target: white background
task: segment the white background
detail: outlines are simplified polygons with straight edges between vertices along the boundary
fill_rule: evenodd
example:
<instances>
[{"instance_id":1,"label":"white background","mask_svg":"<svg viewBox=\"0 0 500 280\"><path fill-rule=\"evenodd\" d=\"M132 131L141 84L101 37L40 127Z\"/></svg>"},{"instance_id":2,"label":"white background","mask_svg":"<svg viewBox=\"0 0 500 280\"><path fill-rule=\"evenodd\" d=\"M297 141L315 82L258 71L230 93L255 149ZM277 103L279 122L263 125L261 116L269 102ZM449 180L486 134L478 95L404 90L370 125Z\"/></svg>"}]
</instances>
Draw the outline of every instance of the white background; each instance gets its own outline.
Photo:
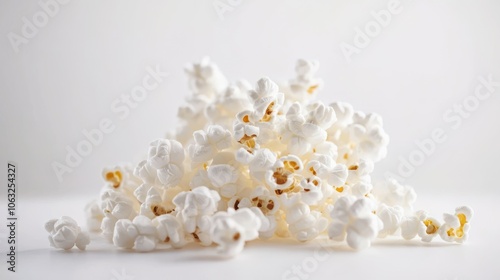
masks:
<instances>
[{"instance_id":1,"label":"white background","mask_svg":"<svg viewBox=\"0 0 500 280\"><path fill-rule=\"evenodd\" d=\"M447 200L452 206L474 201L479 205L478 195L494 198L499 196L498 171L500 124L500 86L456 129L442 119L444 113L473 93L479 82L477 77L490 75L500 83L500 1L401 1L402 12L392 16L390 23L348 62L340 47L341 42L353 44L356 28L363 29L374 18L369 12L387 9L388 1L242 1L220 19L211 1L69 1L16 52L8 38L10 32L22 35L23 17L30 19L42 9L37 2L5 0L0 3L0 113L0 154L1 162L14 161L18 164L19 203L24 215L44 210L34 209L34 200L46 206L59 197L95 197L102 184L100 173L102 167L125 161L135 164L146 151L148 143L176 126L176 110L187 95L187 81L182 70L187 62L198 61L205 55L210 56L231 80L245 78L253 83L264 74L278 81L292 77L295 60L299 58L318 59L321 64L319 74L326 82L320 97L324 102L345 101L366 112L377 112L383 116L385 129L391 137L388 157L376 166L378 179L386 172L397 173L400 157L407 158L416 148L415 141L430 137L433 129L442 128L448 137L406 180L421 196L437 203L435 212L452 211L438 202ZM67 145L73 148L84 139L82 129L95 129L103 118L110 118L117 127L70 173L64 174L62 182L58 180L51 165L54 161L64 163ZM148 66L156 66L171 75L122 121L111 109L113 101L140 85ZM48 214L38 213L25 221L37 221L32 232L26 223L19 234L30 240L39 240L39 227ZM82 202L56 209L46 210L56 216L82 209ZM442 273L429 279L445 279ZM6 171L1 171L0 178L5 182ZM48 244L35 243L46 251ZM6 192L1 191L2 206ZM458 274L446 274L466 280ZM491 216L487 211L476 215Z\"/></svg>"}]
</instances>

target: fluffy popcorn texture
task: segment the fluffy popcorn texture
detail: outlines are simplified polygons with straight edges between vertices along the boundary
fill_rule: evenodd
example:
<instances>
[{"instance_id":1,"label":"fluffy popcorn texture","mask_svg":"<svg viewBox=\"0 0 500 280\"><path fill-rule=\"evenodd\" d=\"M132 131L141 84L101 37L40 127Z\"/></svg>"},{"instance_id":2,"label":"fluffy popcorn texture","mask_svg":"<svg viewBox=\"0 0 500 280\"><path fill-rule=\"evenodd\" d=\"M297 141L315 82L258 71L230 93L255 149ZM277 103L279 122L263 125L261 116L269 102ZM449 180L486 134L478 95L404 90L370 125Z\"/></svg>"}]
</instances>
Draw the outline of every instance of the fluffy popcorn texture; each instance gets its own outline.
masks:
<instances>
[{"instance_id":1,"label":"fluffy popcorn texture","mask_svg":"<svg viewBox=\"0 0 500 280\"><path fill-rule=\"evenodd\" d=\"M158 241L157 232L151 220L144 216L137 216L131 221L127 219L121 219L117 221L115 227L114 226L113 241L114 245L120 248L129 249L134 249L138 251L150 251L154 250Z\"/></svg>"},{"instance_id":2,"label":"fluffy popcorn texture","mask_svg":"<svg viewBox=\"0 0 500 280\"><path fill-rule=\"evenodd\" d=\"M230 82L215 63L206 58L200 62L189 65L185 68L191 93L186 99L186 104L178 109L179 126L167 133L167 137L152 141L144 158L132 168L127 163L104 169L102 174L105 184L100 198L87 206L86 211L89 229L98 230L118 247L150 252L162 243L178 249L191 242L203 245L217 244L219 253L225 256L234 256L242 251L245 243L255 239L290 238L304 242L326 235L355 249L368 248L374 239L395 235L408 240L418 237L426 243L439 236L446 241L463 243L468 237L473 210L468 207L458 207L454 214L444 214L444 222L434 218L424 211L413 211L416 194L412 187L403 185L393 179L377 182L372 177L375 165L386 156L389 140L380 114L360 112L346 102L324 103L316 99L322 91L324 82L317 75L320 69L318 61L301 59L296 64L294 77L282 83L277 83L269 77L262 77L253 85L244 80ZM71 248L77 241L79 229L74 222L64 221L49 225L52 244L62 248Z\"/></svg>"},{"instance_id":3,"label":"fluffy popcorn texture","mask_svg":"<svg viewBox=\"0 0 500 280\"><path fill-rule=\"evenodd\" d=\"M261 227L262 223L261 219L249 208L244 208L236 210L229 208L227 212L220 211L213 216L213 225L211 234L212 234L214 243L219 245L218 249L219 253L225 256L234 256L242 251L246 241L250 241L256 239L259 235L259 231Z\"/></svg>"},{"instance_id":4,"label":"fluffy popcorn texture","mask_svg":"<svg viewBox=\"0 0 500 280\"><path fill-rule=\"evenodd\" d=\"M331 213L332 221L328 229L328 233L330 238L337 241L342 241L346 240L348 245L355 249L363 249L369 247L371 242L384 227L383 223L378 216L373 213L373 205L368 199L364 198L356 199L352 197L341 197L335 204ZM384 236L387 233L383 232Z\"/></svg>"},{"instance_id":5,"label":"fluffy popcorn texture","mask_svg":"<svg viewBox=\"0 0 500 280\"><path fill-rule=\"evenodd\" d=\"M87 232L83 232L79 226L77 225L76 221L69 217L64 216L59 219L51 219L45 223L45 228L49 235L49 241L52 247L68 250L76 246L81 250L85 250L87 245L91 242Z\"/></svg>"},{"instance_id":6,"label":"fluffy popcorn texture","mask_svg":"<svg viewBox=\"0 0 500 280\"><path fill-rule=\"evenodd\" d=\"M454 242L461 243L465 242L468 238L468 233L470 229L470 221L473 215L473 211L470 207L466 206L462 206L455 209L455 213L454 215L446 213L442 216L445 222L438 231L442 239L449 242Z\"/></svg>"},{"instance_id":7,"label":"fluffy popcorn texture","mask_svg":"<svg viewBox=\"0 0 500 280\"><path fill-rule=\"evenodd\" d=\"M120 192L105 189L101 195L101 209L103 212L104 217L101 223L101 229L103 236L110 240L112 238L116 222L120 219L131 219L136 216L136 211L134 208L134 201L122 193Z\"/></svg>"}]
</instances>

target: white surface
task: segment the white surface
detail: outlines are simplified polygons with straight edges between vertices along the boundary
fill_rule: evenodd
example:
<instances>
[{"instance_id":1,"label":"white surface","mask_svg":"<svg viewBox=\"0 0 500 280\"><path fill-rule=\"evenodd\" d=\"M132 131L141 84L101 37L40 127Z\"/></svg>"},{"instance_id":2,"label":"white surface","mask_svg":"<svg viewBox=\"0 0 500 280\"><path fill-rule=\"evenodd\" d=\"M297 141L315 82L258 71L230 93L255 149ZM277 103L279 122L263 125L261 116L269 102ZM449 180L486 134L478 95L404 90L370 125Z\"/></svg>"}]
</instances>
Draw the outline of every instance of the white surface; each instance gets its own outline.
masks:
<instances>
[{"instance_id":1,"label":"white surface","mask_svg":"<svg viewBox=\"0 0 500 280\"><path fill-rule=\"evenodd\" d=\"M428 209L439 218L443 211L453 212L454 207L466 203L474 208L476 214L471 222L470 240L464 245L445 243L438 238L428 245L414 239L408 242L397 238L377 240L369 249L359 252L352 251L345 245L336 242L322 243L315 241L305 244L283 240L248 243L242 254L233 259L222 259L217 256L214 247L191 246L180 250L164 249L149 253L139 253L120 250L107 243L97 235L93 236L93 241L85 252L81 252L76 249L67 252L50 248L43 225L46 220L66 214L75 217L79 223L83 223L82 209L88 199L74 199L69 198L48 200L26 199L20 204L18 265L16 274L5 271L4 264L0 271L1 279L85 279L122 280L113 273L121 274L124 268L125 274L135 277L131 279L283 279L284 273L296 265L302 266L303 261L317 256L321 258L329 251L328 258L317 262L317 269L308 274L309 279L427 279L431 280L500 279L500 269L498 262L500 255L500 244L498 240L500 224L494 215L500 213L500 206L497 202L498 197L486 196L464 197L451 195L447 197L420 197L416 207ZM320 244L324 244L330 250L322 249ZM33 209L43 209L43 211L33 211Z\"/></svg>"}]
</instances>

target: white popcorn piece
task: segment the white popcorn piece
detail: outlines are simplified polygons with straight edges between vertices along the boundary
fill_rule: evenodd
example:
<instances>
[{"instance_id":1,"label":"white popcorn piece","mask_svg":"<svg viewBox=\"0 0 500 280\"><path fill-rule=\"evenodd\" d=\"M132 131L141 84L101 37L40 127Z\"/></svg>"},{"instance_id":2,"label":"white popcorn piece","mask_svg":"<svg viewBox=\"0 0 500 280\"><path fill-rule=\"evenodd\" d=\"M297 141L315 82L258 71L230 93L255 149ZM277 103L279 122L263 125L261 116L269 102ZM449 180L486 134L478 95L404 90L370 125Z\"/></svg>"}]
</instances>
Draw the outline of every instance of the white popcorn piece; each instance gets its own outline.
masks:
<instances>
[{"instance_id":1,"label":"white popcorn piece","mask_svg":"<svg viewBox=\"0 0 500 280\"><path fill-rule=\"evenodd\" d=\"M288 150L293 154L301 156L312 150L313 146L317 145L325 141L327 137L327 132L318 125L311 123L304 117L300 103L294 103L289 109L286 115L286 126L282 134L282 142L287 145Z\"/></svg>"},{"instance_id":2,"label":"white popcorn piece","mask_svg":"<svg viewBox=\"0 0 500 280\"><path fill-rule=\"evenodd\" d=\"M161 195L159 191L153 187L148 190L145 201L141 205L139 214L148 217L149 219L153 219L158 216L169 214L173 211L173 207L169 207L164 202Z\"/></svg>"},{"instance_id":3,"label":"white popcorn piece","mask_svg":"<svg viewBox=\"0 0 500 280\"><path fill-rule=\"evenodd\" d=\"M278 96L283 96L283 93L281 93L280 94L278 85L271 80L271 79L267 77L262 77L264 78L259 79L254 90L250 90L249 94L251 99L254 103L254 104L259 100L270 98L271 99L283 99L283 97L278 98Z\"/></svg>"},{"instance_id":4,"label":"white popcorn piece","mask_svg":"<svg viewBox=\"0 0 500 280\"><path fill-rule=\"evenodd\" d=\"M387 153L387 146L389 142L389 137L383 129L382 118L376 114L365 114L361 112L356 112L353 116L353 123L348 128L351 142L355 143L355 149L357 154L362 158L377 162L386 157Z\"/></svg>"},{"instance_id":5,"label":"white popcorn piece","mask_svg":"<svg viewBox=\"0 0 500 280\"><path fill-rule=\"evenodd\" d=\"M345 185L349 173L346 166L343 164L336 164L331 157L323 155L316 155L313 159L308 162L305 167L306 171L313 175L318 177L321 179L326 181L333 186L338 187Z\"/></svg>"},{"instance_id":6,"label":"white popcorn piece","mask_svg":"<svg viewBox=\"0 0 500 280\"><path fill-rule=\"evenodd\" d=\"M384 204L380 204L376 211L376 214L382 222L383 226L380 230L378 234L378 238L383 238L387 236L392 235L398 230L402 221L404 214L404 210L399 206L388 206Z\"/></svg>"},{"instance_id":7,"label":"white popcorn piece","mask_svg":"<svg viewBox=\"0 0 500 280\"><path fill-rule=\"evenodd\" d=\"M307 109L309 113L307 119L308 123L314 124L325 130L329 129L333 124L336 120L335 110L330 106L328 106L317 100L316 102L308 106Z\"/></svg>"},{"instance_id":8,"label":"white popcorn piece","mask_svg":"<svg viewBox=\"0 0 500 280\"><path fill-rule=\"evenodd\" d=\"M227 164L220 164L218 165L213 165L209 166L207 172L208 178L213 186L218 189L220 194L223 197L230 198L237 194L241 185L238 182L240 175L238 170L232 166Z\"/></svg>"},{"instance_id":9,"label":"white popcorn piece","mask_svg":"<svg viewBox=\"0 0 500 280\"><path fill-rule=\"evenodd\" d=\"M213 215L217 210L217 205L220 199L220 195L215 191L211 190L204 186L199 186L190 191L185 191L178 194L173 200L176 207L176 211L178 216L182 222L187 233L195 233L197 228L204 232L208 231L211 223L207 217Z\"/></svg>"},{"instance_id":10,"label":"white popcorn piece","mask_svg":"<svg viewBox=\"0 0 500 280\"><path fill-rule=\"evenodd\" d=\"M204 168L197 171L193 176L189 185L192 189L200 186L204 186L217 191L220 195L222 197L230 199L240 192L244 188L249 186L250 182L242 174L241 170L233 165L227 164L217 164L212 161L212 164Z\"/></svg>"},{"instance_id":11,"label":"white popcorn piece","mask_svg":"<svg viewBox=\"0 0 500 280\"><path fill-rule=\"evenodd\" d=\"M101 224L101 230L104 237L111 241L113 235L114 229L116 222L120 219L132 219L136 214L134 207L133 201L123 194L119 192L117 192L110 190L105 190L101 195L101 210L103 211L104 217Z\"/></svg>"},{"instance_id":12,"label":"white popcorn piece","mask_svg":"<svg viewBox=\"0 0 500 280\"><path fill-rule=\"evenodd\" d=\"M144 216L139 215L132 220L124 219L118 220L114 229L113 238L113 244L120 248L129 249L133 249L144 252L155 250L158 240L156 229L151 220Z\"/></svg>"},{"instance_id":13,"label":"white popcorn piece","mask_svg":"<svg viewBox=\"0 0 500 280\"><path fill-rule=\"evenodd\" d=\"M211 123L217 124L227 129L232 127L235 115L242 111L252 109L248 94L252 86L246 80L241 80L230 86L226 89L224 94L216 96L214 101L206 106L205 113Z\"/></svg>"},{"instance_id":14,"label":"white popcorn piece","mask_svg":"<svg viewBox=\"0 0 500 280\"><path fill-rule=\"evenodd\" d=\"M265 181L268 186L278 194L291 190L295 186L293 185L297 179L295 175L303 170L303 166L302 162L299 157L293 155L290 155L279 158L274 164L273 167L268 170L265 175Z\"/></svg>"},{"instance_id":15,"label":"white popcorn piece","mask_svg":"<svg viewBox=\"0 0 500 280\"><path fill-rule=\"evenodd\" d=\"M328 223L327 219L322 216L320 212L311 210L309 206L300 200L300 196L296 194L286 194L282 196L282 202L285 207L286 221L288 224L288 230L293 238L303 242L309 241L315 238L327 228Z\"/></svg>"},{"instance_id":16,"label":"white popcorn piece","mask_svg":"<svg viewBox=\"0 0 500 280\"><path fill-rule=\"evenodd\" d=\"M240 148L236 153L236 160L241 163L248 165L249 175L250 173L251 178L259 183L263 183L266 181L265 178L268 171L275 163L277 159L274 153L268 149L260 149L254 152L250 152L242 148Z\"/></svg>"},{"instance_id":17,"label":"white popcorn piece","mask_svg":"<svg viewBox=\"0 0 500 280\"><path fill-rule=\"evenodd\" d=\"M195 95L188 98L187 99L188 104L179 108L177 115L181 124L177 129L173 132L168 133L166 138L174 139L180 142L181 144L186 145L189 143L192 138L194 131L200 130L204 128L207 123L207 119L205 115L206 110L212 103L213 98L208 97L203 95Z\"/></svg>"},{"instance_id":18,"label":"white popcorn piece","mask_svg":"<svg viewBox=\"0 0 500 280\"><path fill-rule=\"evenodd\" d=\"M69 217L64 216L59 219L51 219L45 223L45 228L49 235L49 241L51 246L55 248L61 248L59 249L69 250L75 246L81 250L85 250L87 245L90 243L90 239L88 233L81 230L76 221Z\"/></svg>"},{"instance_id":19,"label":"white popcorn piece","mask_svg":"<svg viewBox=\"0 0 500 280\"><path fill-rule=\"evenodd\" d=\"M176 186L180 181L184 174L183 163L185 158L183 146L175 140L159 139L150 143L148 154L147 166L153 169L153 174L156 173L156 178L155 182L159 182L163 186L167 188Z\"/></svg>"},{"instance_id":20,"label":"white popcorn piece","mask_svg":"<svg viewBox=\"0 0 500 280\"><path fill-rule=\"evenodd\" d=\"M466 206L462 206L455 209L455 213L454 215L446 213L443 216L445 222L439 230L439 234L444 241L451 242L464 243L468 238L468 233L470 229L470 221L474 213L471 207Z\"/></svg>"},{"instance_id":21,"label":"white popcorn piece","mask_svg":"<svg viewBox=\"0 0 500 280\"><path fill-rule=\"evenodd\" d=\"M237 142L241 144L247 149L254 150L252 149L257 149L261 146L257 143L257 137L259 136L260 132L260 131L259 127L255 126L245 123L236 123L233 129L234 133L234 138Z\"/></svg>"},{"instance_id":22,"label":"white popcorn piece","mask_svg":"<svg viewBox=\"0 0 500 280\"><path fill-rule=\"evenodd\" d=\"M192 161L192 165L199 165L207 162L212 159L216 154L218 152L231 146L231 134L229 131L218 125L210 125L206 131L201 130L193 132L194 143L188 147L189 154Z\"/></svg>"},{"instance_id":23,"label":"white popcorn piece","mask_svg":"<svg viewBox=\"0 0 500 280\"><path fill-rule=\"evenodd\" d=\"M431 242L433 238L439 235L441 224L438 220L430 216L426 211L421 210L416 212L411 216L404 218L401 223L401 234L404 239L409 240L413 239L417 235L425 242Z\"/></svg>"},{"instance_id":24,"label":"white popcorn piece","mask_svg":"<svg viewBox=\"0 0 500 280\"><path fill-rule=\"evenodd\" d=\"M288 87L290 92L287 97L294 101L306 102L309 99L313 98L323 85L323 81L318 78L313 78L319 68L319 62L314 60L309 60L299 59L296 64L295 69L297 75L296 78L292 79L288 82Z\"/></svg>"},{"instance_id":25,"label":"white popcorn piece","mask_svg":"<svg viewBox=\"0 0 500 280\"><path fill-rule=\"evenodd\" d=\"M262 186L259 186L254 189L248 197L234 197L229 200L228 207L237 210L241 208L248 208L251 210L261 219L262 225L259 231L259 237L264 239L271 238L274 234L277 228L277 222L276 215L280 208L281 204L276 194L272 193L266 188Z\"/></svg>"},{"instance_id":26,"label":"white popcorn piece","mask_svg":"<svg viewBox=\"0 0 500 280\"><path fill-rule=\"evenodd\" d=\"M302 179L299 184L300 188L300 192L302 201L308 205L315 205L324 198L323 191L323 186L322 182L320 178L315 176L311 177Z\"/></svg>"},{"instance_id":27,"label":"white popcorn piece","mask_svg":"<svg viewBox=\"0 0 500 280\"><path fill-rule=\"evenodd\" d=\"M103 211L101 210L99 201L96 199L94 199L86 205L84 210L85 212L87 227L89 231L100 231L100 227L103 219L104 217Z\"/></svg>"},{"instance_id":28,"label":"white popcorn piece","mask_svg":"<svg viewBox=\"0 0 500 280\"><path fill-rule=\"evenodd\" d=\"M189 79L189 85L191 90L197 95L203 95L211 97L223 92L227 88L228 84L227 80L224 76L219 69L217 65L211 62L209 57L204 57L200 63L196 63L189 65L185 67L185 71L188 75Z\"/></svg>"},{"instance_id":29,"label":"white popcorn piece","mask_svg":"<svg viewBox=\"0 0 500 280\"><path fill-rule=\"evenodd\" d=\"M158 239L162 241L170 244L174 248L180 248L187 244L187 241L185 237L185 232L182 224L176 216L172 215L162 215L157 217L152 220L153 225L156 227Z\"/></svg>"},{"instance_id":30,"label":"white popcorn piece","mask_svg":"<svg viewBox=\"0 0 500 280\"><path fill-rule=\"evenodd\" d=\"M370 174L372 173L374 169L374 165L372 161L361 159L358 163L348 166L348 177L346 180L347 184L353 185L359 182L362 182L371 183L371 178Z\"/></svg>"},{"instance_id":31,"label":"white popcorn piece","mask_svg":"<svg viewBox=\"0 0 500 280\"><path fill-rule=\"evenodd\" d=\"M242 251L246 241L254 240L258 237L262 222L254 212L248 208L243 208L236 210L229 208L227 212L217 212L213 217L213 226L211 232L214 243L219 244L218 251L219 253L225 256L231 257L236 255Z\"/></svg>"},{"instance_id":32,"label":"white popcorn piece","mask_svg":"<svg viewBox=\"0 0 500 280\"><path fill-rule=\"evenodd\" d=\"M360 250L368 247L371 245L371 241L376 238L383 225L381 220L376 215L372 213L373 209L372 202L365 198L361 198L357 199L350 196L339 198L335 204L331 214L332 221L328 229L328 234L331 239L338 241L342 241L346 240L348 245L352 248Z\"/></svg>"},{"instance_id":33,"label":"white popcorn piece","mask_svg":"<svg viewBox=\"0 0 500 280\"><path fill-rule=\"evenodd\" d=\"M335 113L337 120L335 124L336 126L341 128L344 127L353 122L354 110L351 104L343 102L335 102L330 105L333 109Z\"/></svg>"},{"instance_id":34,"label":"white popcorn piece","mask_svg":"<svg viewBox=\"0 0 500 280\"><path fill-rule=\"evenodd\" d=\"M131 193L141 184L141 180L134 175L134 169L128 164L124 164L113 167L104 168L102 171L102 176L106 183L104 188L108 189L112 189L117 191L121 191L127 194Z\"/></svg>"},{"instance_id":35,"label":"white popcorn piece","mask_svg":"<svg viewBox=\"0 0 500 280\"><path fill-rule=\"evenodd\" d=\"M401 185L397 180L393 179L389 179L384 181L376 183L374 186L373 193L376 198L381 202L389 206L401 206L407 212L412 212L413 204L416 200L416 194L413 188L405 185Z\"/></svg>"},{"instance_id":36,"label":"white popcorn piece","mask_svg":"<svg viewBox=\"0 0 500 280\"><path fill-rule=\"evenodd\" d=\"M372 184L364 182L358 182L351 187L351 194L356 197L364 197L373 198L371 192L373 188Z\"/></svg>"}]
</instances>

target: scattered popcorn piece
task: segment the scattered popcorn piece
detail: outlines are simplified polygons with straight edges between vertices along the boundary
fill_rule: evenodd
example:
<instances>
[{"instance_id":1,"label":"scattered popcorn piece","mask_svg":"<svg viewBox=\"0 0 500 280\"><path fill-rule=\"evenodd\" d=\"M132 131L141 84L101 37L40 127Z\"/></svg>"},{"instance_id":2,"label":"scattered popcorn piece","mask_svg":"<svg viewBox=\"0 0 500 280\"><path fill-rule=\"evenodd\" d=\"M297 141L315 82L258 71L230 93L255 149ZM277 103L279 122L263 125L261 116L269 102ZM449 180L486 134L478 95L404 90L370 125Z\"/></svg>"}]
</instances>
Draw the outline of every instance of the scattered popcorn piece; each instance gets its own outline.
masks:
<instances>
[{"instance_id":1,"label":"scattered popcorn piece","mask_svg":"<svg viewBox=\"0 0 500 280\"><path fill-rule=\"evenodd\" d=\"M416 212L411 216L403 218L401 225L401 234L403 238L407 240L411 240L418 235L422 241L426 242L430 242L435 237L439 235L441 224L438 220L430 216L426 211L421 210Z\"/></svg>"},{"instance_id":2,"label":"scattered popcorn piece","mask_svg":"<svg viewBox=\"0 0 500 280\"><path fill-rule=\"evenodd\" d=\"M439 230L439 234L444 241L451 242L464 243L468 238L468 233L470 229L470 221L473 215L473 209L467 206L462 206L455 209L455 213L454 215L446 213L443 216L445 222Z\"/></svg>"},{"instance_id":3,"label":"scattered popcorn piece","mask_svg":"<svg viewBox=\"0 0 500 280\"><path fill-rule=\"evenodd\" d=\"M85 250L87 245L90 243L90 239L88 233L81 230L76 221L69 217L64 216L59 219L52 219L45 223L45 228L49 235L49 241L51 246L55 248L61 248L59 249L69 250L75 246L81 250Z\"/></svg>"}]
</instances>

